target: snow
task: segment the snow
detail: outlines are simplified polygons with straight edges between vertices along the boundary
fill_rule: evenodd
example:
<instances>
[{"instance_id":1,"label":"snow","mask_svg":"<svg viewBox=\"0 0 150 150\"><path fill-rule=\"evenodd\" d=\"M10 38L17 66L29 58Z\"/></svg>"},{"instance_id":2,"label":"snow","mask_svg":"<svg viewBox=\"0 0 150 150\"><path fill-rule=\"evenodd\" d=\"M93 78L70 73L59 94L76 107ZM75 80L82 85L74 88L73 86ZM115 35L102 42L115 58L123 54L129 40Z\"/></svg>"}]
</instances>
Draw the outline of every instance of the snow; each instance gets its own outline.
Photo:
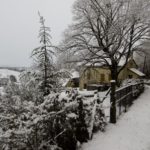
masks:
<instances>
[{"instance_id":1,"label":"snow","mask_svg":"<svg viewBox=\"0 0 150 150\"><path fill-rule=\"evenodd\" d=\"M101 67L105 64L102 62L97 63L99 62L96 63L90 63L90 62L86 64L86 67L90 67L93 66L91 67L95 66L97 67Z\"/></svg>"},{"instance_id":2,"label":"snow","mask_svg":"<svg viewBox=\"0 0 150 150\"><path fill-rule=\"evenodd\" d=\"M144 82L145 84L150 85L150 80L149 79L145 79Z\"/></svg>"},{"instance_id":3,"label":"snow","mask_svg":"<svg viewBox=\"0 0 150 150\"><path fill-rule=\"evenodd\" d=\"M83 150L101 150L99 149L106 150L149 150L150 148L150 118L149 120L150 114L150 99L149 101L150 95L150 87L146 87L144 94L141 95L134 103L130 108L127 113L123 114L119 119L116 124L109 124L106 128L106 132L100 132L94 135L94 136L93 140L92 140L87 143L83 144L82 149Z\"/></svg>"},{"instance_id":4,"label":"snow","mask_svg":"<svg viewBox=\"0 0 150 150\"><path fill-rule=\"evenodd\" d=\"M4 92L4 88L2 87L0 87L0 94L2 95L6 94Z\"/></svg>"},{"instance_id":5,"label":"snow","mask_svg":"<svg viewBox=\"0 0 150 150\"><path fill-rule=\"evenodd\" d=\"M140 79L136 79L132 78L133 79L126 79L122 82L121 86L122 87L117 90L117 91L124 88L128 86L137 84L141 82L142 82L144 81Z\"/></svg>"},{"instance_id":6,"label":"snow","mask_svg":"<svg viewBox=\"0 0 150 150\"><path fill-rule=\"evenodd\" d=\"M67 96L66 91L62 91L59 96L59 99L62 100L63 98L67 98L68 94Z\"/></svg>"},{"instance_id":7,"label":"snow","mask_svg":"<svg viewBox=\"0 0 150 150\"><path fill-rule=\"evenodd\" d=\"M62 86L65 87L69 81L69 79L64 79L60 82L62 82Z\"/></svg>"},{"instance_id":8,"label":"snow","mask_svg":"<svg viewBox=\"0 0 150 150\"><path fill-rule=\"evenodd\" d=\"M71 118L77 118L77 115L74 113L70 113L66 115L68 116L66 117Z\"/></svg>"},{"instance_id":9,"label":"snow","mask_svg":"<svg viewBox=\"0 0 150 150\"><path fill-rule=\"evenodd\" d=\"M90 91L85 90L81 91L79 89L78 93L82 96L89 97L93 97L96 90Z\"/></svg>"},{"instance_id":10,"label":"snow","mask_svg":"<svg viewBox=\"0 0 150 150\"><path fill-rule=\"evenodd\" d=\"M142 77L143 76L145 76L145 74L135 68L130 68L129 70L138 75Z\"/></svg>"},{"instance_id":11,"label":"snow","mask_svg":"<svg viewBox=\"0 0 150 150\"><path fill-rule=\"evenodd\" d=\"M96 60L92 60L92 62L89 62L84 65L88 67L94 67L92 66L99 67L106 66L106 62L102 59L103 60L99 60L95 59ZM119 60L118 65L119 67L120 65L120 67L124 65L125 65L126 61L126 59L127 58L123 57ZM105 58L105 59L109 65L111 65L111 61L110 58ZM128 58L128 61L126 62L128 62L133 58L129 57L131 58ZM84 64L80 63L79 66L82 66Z\"/></svg>"},{"instance_id":12,"label":"snow","mask_svg":"<svg viewBox=\"0 0 150 150\"><path fill-rule=\"evenodd\" d=\"M123 59L120 59L119 64L117 65L122 66L125 64L125 59L121 58Z\"/></svg>"},{"instance_id":13,"label":"snow","mask_svg":"<svg viewBox=\"0 0 150 150\"><path fill-rule=\"evenodd\" d=\"M88 128L89 134L90 139L92 137L92 133L94 124L94 119L96 111L97 103L97 102L96 100L93 108L92 111L92 116L89 129Z\"/></svg>"},{"instance_id":14,"label":"snow","mask_svg":"<svg viewBox=\"0 0 150 150\"><path fill-rule=\"evenodd\" d=\"M86 63L87 68L88 67L93 66L97 67L101 67L106 65L106 62L103 60L100 61L96 59L94 60L92 61L94 62L90 62ZM123 66L124 65L126 61L124 57L120 59L118 66ZM110 58L107 58L105 59L111 66L111 62ZM129 57L128 62L130 59Z\"/></svg>"},{"instance_id":15,"label":"snow","mask_svg":"<svg viewBox=\"0 0 150 150\"><path fill-rule=\"evenodd\" d=\"M71 75L72 80L74 78L79 78L80 76L78 71L75 71L71 73L72 77Z\"/></svg>"},{"instance_id":16,"label":"snow","mask_svg":"<svg viewBox=\"0 0 150 150\"><path fill-rule=\"evenodd\" d=\"M63 87L65 87L70 80L72 79L79 78L80 77L79 72L73 69L69 71L68 72L68 77L66 78L61 79L60 82L61 82Z\"/></svg>"},{"instance_id":17,"label":"snow","mask_svg":"<svg viewBox=\"0 0 150 150\"><path fill-rule=\"evenodd\" d=\"M0 69L0 78L7 78L11 75L14 75L16 78L18 82L19 78L20 72L7 69Z\"/></svg>"}]
</instances>

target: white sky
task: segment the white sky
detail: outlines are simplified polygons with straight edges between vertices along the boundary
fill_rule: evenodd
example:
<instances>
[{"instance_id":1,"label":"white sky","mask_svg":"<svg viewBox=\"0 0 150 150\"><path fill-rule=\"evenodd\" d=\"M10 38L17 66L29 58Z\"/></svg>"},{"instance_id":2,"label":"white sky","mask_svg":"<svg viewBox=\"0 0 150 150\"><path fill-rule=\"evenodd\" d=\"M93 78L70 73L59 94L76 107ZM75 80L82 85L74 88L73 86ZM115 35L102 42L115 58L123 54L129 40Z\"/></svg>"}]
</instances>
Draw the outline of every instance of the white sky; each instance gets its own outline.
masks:
<instances>
[{"instance_id":1,"label":"white sky","mask_svg":"<svg viewBox=\"0 0 150 150\"><path fill-rule=\"evenodd\" d=\"M40 11L41 15L44 16L45 20L46 20L45 24L51 28L52 42L54 43L58 43L61 41L63 32L72 21L72 5L75 0L0 0L0 66L30 66L32 59L30 58L31 50L39 46L38 32L40 27L39 20L38 11Z\"/></svg>"}]
</instances>

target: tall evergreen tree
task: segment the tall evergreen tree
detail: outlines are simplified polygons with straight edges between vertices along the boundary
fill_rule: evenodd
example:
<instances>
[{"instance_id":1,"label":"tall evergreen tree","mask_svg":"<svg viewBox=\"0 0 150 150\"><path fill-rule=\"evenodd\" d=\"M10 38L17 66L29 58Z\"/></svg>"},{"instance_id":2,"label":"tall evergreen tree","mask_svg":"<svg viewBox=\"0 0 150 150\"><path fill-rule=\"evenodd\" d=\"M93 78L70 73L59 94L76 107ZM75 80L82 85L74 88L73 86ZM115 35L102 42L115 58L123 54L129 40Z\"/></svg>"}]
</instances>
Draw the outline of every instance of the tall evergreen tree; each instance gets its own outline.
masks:
<instances>
[{"instance_id":1,"label":"tall evergreen tree","mask_svg":"<svg viewBox=\"0 0 150 150\"><path fill-rule=\"evenodd\" d=\"M38 63L38 67L39 67L42 74L41 75L41 87L44 96L49 94L52 87L54 83L53 76L54 67L53 62L53 58L55 54L53 50L53 48L50 40L51 38L50 32L50 28L46 26L45 25L45 20L39 13L40 21L41 26L39 32L40 43L41 45L33 50L32 53L32 55Z\"/></svg>"}]
</instances>

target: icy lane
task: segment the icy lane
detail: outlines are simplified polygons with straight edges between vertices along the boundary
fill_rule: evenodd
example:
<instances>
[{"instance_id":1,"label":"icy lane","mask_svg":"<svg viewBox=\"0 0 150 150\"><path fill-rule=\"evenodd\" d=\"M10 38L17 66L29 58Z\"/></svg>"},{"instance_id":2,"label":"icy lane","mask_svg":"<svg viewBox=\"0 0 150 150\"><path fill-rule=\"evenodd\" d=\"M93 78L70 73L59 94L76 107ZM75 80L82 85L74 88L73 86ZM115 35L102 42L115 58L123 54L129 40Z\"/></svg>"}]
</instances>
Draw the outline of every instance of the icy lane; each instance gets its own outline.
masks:
<instances>
[{"instance_id":1,"label":"icy lane","mask_svg":"<svg viewBox=\"0 0 150 150\"><path fill-rule=\"evenodd\" d=\"M120 117L115 125L111 124L108 125L105 132L104 133L100 132L94 135L93 139L87 143L83 144L82 148L80 149L85 150L150 150L150 87L146 87L144 92L138 99L134 101L134 103L130 108L127 113L125 113L121 116Z\"/></svg>"}]
</instances>

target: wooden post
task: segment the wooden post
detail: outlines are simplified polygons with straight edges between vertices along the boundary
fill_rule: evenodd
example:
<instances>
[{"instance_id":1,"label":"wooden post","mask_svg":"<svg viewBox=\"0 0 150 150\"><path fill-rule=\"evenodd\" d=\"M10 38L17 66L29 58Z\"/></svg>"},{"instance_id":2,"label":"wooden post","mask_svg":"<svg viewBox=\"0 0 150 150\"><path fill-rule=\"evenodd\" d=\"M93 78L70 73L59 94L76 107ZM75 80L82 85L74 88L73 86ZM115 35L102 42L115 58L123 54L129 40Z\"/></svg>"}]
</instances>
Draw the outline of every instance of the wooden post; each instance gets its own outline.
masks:
<instances>
[{"instance_id":1,"label":"wooden post","mask_svg":"<svg viewBox=\"0 0 150 150\"><path fill-rule=\"evenodd\" d=\"M116 81L115 80L111 80L111 87L110 100L111 105L110 110L110 123L116 123L116 100L115 93L116 85Z\"/></svg>"},{"instance_id":2,"label":"wooden post","mask_svg":"<svg viewBox=\"0 0 150 150\"><path fill-rule=\"evenodd\" d=\"M119 103L119 115L121 115L121 110L122 100L120 100ZM119 100L121 97L121 91L119 91Z\"/></svg>"},{"instance_id":3,"label":"wooden post","mask_svg":"<svg viewBox=\"0 0 150 150\"><path fill-rule=\"evenodd\" d=\"M133 94L132 93L133 93L132 89L134 89L132 87L133 85L130 86L130 91L128 92L131 92L130 95L130 105L134 104L133 103Z\"/></svg>"},{"instance_id":4,"label":"wooden post","mask_svg":"<svg viewBox=\"0 0 150 150\"><path fill-rule=\"evenodd\" d=\"M128 101L127 96L124 98L125 110L126 113L127 111L127 99ZM127 89L126 87L125 90L125 95L127 95Z\"/></svg>"}]
</instances>

